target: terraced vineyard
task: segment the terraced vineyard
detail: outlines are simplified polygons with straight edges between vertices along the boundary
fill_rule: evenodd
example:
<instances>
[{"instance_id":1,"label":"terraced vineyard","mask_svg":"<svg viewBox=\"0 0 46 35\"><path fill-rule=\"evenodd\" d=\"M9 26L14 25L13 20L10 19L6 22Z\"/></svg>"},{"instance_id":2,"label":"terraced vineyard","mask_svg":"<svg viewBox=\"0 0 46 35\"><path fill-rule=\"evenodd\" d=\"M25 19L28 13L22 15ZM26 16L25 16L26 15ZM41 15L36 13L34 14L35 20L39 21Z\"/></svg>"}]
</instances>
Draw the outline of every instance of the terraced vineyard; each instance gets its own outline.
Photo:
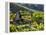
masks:
<instances>
[{"instance_id":1,"label":"terraced vineyard","mask_svg":"<svg viewBox=\"0 0 46 35\"><path fill-rule=\"evenodd\" d=\"M14 22L15 17L16 19L16 13L14 13L10 12L10 32L21 32L34 31L39 31L44 30L44 12L40 11L38 11L32 12L32 13L26 10L20 10L21 18L22 19L24 19L19 21L20 24L16 24L18 23Z\"/></svg>"}]
</instances>

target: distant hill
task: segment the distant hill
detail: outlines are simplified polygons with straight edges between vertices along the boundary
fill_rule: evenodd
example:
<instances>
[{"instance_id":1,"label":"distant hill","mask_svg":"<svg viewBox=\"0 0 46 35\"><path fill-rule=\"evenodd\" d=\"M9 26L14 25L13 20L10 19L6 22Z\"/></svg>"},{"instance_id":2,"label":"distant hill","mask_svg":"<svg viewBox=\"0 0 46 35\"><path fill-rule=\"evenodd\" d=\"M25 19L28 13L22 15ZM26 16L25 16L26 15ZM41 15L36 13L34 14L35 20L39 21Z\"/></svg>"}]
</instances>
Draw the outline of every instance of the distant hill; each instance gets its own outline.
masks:
<instances>
[{"instance_id":1,"label":"distant hill","mask_svg":"<svg viewBox=\"0 0 46 35\"><path fill-rule=\"evenodd\" d=\"M40 10L40 11L44 11L44 5L41 4L21 4L22 5L27 7L31 9L34 9L34 10ZM16 5L14 5L14 3L10 3L10 11L16 11L16 8L18 8ZM19 4L20 4L20 3Z\"/></svg>"},{"instance_id":2,"label":"distant hill","mask_svg":"<svg viewBox=\"0 0 46 35\"><path fill-rule=\"evenodd\" d=\"M44 11L44 5L40 4L22 4L22 5L27 7L31 9L39 10Z\"/></svg>"}]
</instances>

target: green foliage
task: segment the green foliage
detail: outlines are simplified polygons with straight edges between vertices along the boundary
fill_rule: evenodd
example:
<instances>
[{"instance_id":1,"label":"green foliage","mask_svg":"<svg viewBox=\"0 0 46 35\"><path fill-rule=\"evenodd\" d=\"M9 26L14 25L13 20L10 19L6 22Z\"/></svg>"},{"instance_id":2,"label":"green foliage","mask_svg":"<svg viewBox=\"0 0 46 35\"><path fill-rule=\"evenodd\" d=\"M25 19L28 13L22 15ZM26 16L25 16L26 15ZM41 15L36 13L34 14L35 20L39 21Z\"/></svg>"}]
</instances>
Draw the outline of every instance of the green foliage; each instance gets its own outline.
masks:
<instances>
[{"instance_id":1,"label":"green foliage","mask_svg":"<svg viewBox=\"0 0 46 35\"><path fill-rule=\"evenodd\" d=\"M14 24L10 24L10 32L15 32L16 30L15 31L16 27Z\"/></svg>"},{"instance_id":2,"label":"green foliage","mask_svg":"<svg viewBox=\"0 0 46 35\"><path fill-rule=\"evenodd\" d=\"M42 12L34 12L32 18L34 21L43 20L44 18L44 13Z\"/></svg>"},{"instance_id":3,"label":"green foliage","mask_svg":"<svg viewBox=\"0 0 46 35\"><path fill-rule=\"evenodd\" d=\"M44 22L43 24L44 21L44 13L40 11L34 12L33 12L31 17L31 12L29 12L25 10L21 11L23 10L20 10L21 15L23 19L25 19L22 23L21 21L22 25L21 24L19 25L14 24L13 20L16 16L16 14L14 13L10 13L10 22L12 19L12 23L10 23L10 32L20 32L33 31L37 31L44 30ZM31 22L27 22L29 21L25 22L23 22L27 20L31 20ZM43 20L43 22L37 22L41 20L42 20ZM38 23L39 23L39 24L38 25Z\"/></svg>"}]
</instances>

